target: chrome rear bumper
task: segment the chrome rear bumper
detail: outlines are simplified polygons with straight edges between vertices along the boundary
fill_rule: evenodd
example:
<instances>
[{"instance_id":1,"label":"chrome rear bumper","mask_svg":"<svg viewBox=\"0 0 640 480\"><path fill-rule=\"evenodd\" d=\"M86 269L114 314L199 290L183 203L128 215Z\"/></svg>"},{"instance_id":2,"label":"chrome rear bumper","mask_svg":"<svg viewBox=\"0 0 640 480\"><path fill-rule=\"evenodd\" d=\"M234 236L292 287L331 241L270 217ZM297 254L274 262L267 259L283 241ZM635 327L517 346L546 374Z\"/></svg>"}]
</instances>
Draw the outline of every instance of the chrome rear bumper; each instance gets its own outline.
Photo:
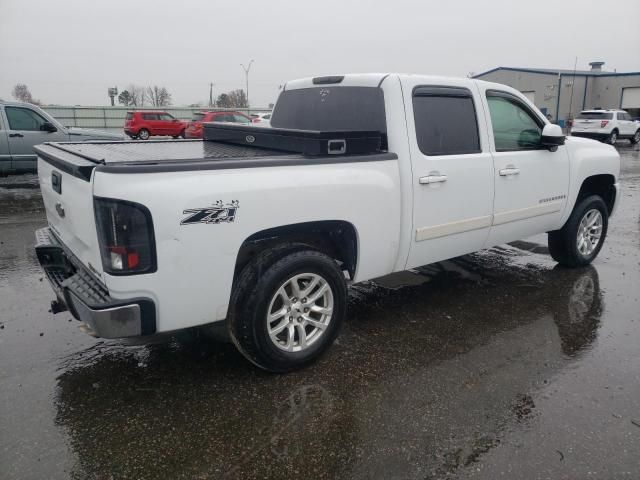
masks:
<instances>
[{"instance_id":1,"label":"chrome rear bumper","mask_svg":"<svg viewBox=\"0 0 640 480\"><path fill-rule=\"evenodd\" d=\"M146 298L138 298L123 300L117 300L110 297L107 288L86 269L78 259L73 256L55 236L48 227L36 231L36 255L60 303L66 307L76 319L86 323L95 335L105 338L120 338L153 334L156 330L155 302Z\"/></svg>"}]
</instances>

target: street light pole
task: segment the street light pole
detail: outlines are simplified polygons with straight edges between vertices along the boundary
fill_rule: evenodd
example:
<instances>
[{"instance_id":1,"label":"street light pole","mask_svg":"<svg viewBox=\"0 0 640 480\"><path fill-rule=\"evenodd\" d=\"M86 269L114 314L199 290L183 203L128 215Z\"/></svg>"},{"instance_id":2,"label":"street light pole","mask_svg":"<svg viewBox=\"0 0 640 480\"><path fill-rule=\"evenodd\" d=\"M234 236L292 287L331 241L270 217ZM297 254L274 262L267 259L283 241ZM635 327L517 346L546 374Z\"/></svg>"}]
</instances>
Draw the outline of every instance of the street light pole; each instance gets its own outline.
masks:
<instances>
[{"instance_id":1,"label":"street light pole","mask_svg":"<svg viewBox=\"0 0 640 480\"><path fill-rule=\"evenodd\" d=\"M249 63L247 67L245 67L243 63L241 66L245 73L246 87L247 107L247 113L250 113L249 106L249 73L251 66L254 61L253 58Z\"/></svg>"}]
</instances>

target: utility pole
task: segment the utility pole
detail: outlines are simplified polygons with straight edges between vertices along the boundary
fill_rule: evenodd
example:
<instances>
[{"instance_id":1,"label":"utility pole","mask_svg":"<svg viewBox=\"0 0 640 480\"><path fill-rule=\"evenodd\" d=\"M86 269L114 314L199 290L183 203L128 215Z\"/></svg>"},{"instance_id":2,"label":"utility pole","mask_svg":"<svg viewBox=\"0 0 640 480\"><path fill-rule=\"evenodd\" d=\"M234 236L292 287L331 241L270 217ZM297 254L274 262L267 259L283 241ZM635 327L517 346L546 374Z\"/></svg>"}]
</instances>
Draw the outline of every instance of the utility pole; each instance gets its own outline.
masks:
<instances>
[{"instance_id":1,"label":"utility pole","mask_svg":"<svg viewBox=\"0 0 640 480\"><path fill-rule=\"evenodd\" d=\"M213 88L214 84L212 81L210 84L209 107L213 107L214 106L213 101Z\"/></svg>"},{"instance_id":2,"label":"utility pole","mask_svg":"<svg viewBox=\"0 0 640 480\"><path fill-rule=\"evenodd\" d=\"M250 113L249 106L249 73L251 66L254 61L253 58L249 63L247 67L245 67L243 63L241 66L245 73L246 87L247 107L247 113Z\"/></svg>"}]
</instances>

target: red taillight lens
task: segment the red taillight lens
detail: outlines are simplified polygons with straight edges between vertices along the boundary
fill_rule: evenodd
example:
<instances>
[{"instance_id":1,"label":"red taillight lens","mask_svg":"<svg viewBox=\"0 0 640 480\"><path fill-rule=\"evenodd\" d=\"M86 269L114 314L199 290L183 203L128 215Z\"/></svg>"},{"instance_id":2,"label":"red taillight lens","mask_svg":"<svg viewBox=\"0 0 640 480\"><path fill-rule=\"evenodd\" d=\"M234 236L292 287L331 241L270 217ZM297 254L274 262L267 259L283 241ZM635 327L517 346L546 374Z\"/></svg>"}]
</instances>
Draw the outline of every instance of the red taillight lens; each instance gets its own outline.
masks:
<instances>
[{"instance_id":1,"label":"red taillight lens","mask_svg":"<svg viewBox=\"0 0 640 480\"><path fill-rule=\"evenodd\" d=\"M259 118L253 118L252 121L252 123L258 123L262 120Z\"/></svg>"},{"instance_id":2,"label":"red taillight lens","mask_svg":"<svg viewBox=\"0 0 640 480\"><path fill-rule=\"evenodd\" d=\"M601 128L602 128L606 127L609 122L608 120L602 120L601 123Z\"/></svg>"},{"instance_id":3,"label":"red taillight lens","mask_svg":"<svg viewBox=\"0 0 640 480\"><path fill-rule=\"evenodd\" d=\"M155 243L154 242L153 225L150 213L146 207L136 203L110 199L96 198L94 204L99 243L104 272L116 275L150 273L156 271Z\"/></svg>"}]
</instances>

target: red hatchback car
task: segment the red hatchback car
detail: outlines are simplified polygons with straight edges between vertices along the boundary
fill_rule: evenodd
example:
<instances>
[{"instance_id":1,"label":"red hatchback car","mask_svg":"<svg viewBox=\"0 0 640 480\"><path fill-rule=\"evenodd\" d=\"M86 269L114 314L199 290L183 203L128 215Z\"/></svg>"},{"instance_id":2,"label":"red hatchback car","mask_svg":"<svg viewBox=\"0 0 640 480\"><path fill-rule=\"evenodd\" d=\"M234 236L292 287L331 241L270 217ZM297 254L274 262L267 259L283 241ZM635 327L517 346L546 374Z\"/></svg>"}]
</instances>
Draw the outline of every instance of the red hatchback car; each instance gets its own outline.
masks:
<instances>
[{"instance_id":1,"label":"red hatchback car","mask_svg":"<svg viewBox=\"0 0 640 480\"><path fill-rule=\"evenodd\" d=\"M171 136L175 138L181 137L184 138L187 123L176 118L166 112L158 111L132 111L127 113L124 128L125 134L132 138L137 138L142 140L146 140L151 136Z\"/></svg>"},{"instance_id":2,"label":"red hatchback car","mask_svg":"<svg viewBox=\"0 0 640 480\"><path fill-rule=\"evenodd\" d=\"M191 122L189 122L186 131L186 138L199 139L203 138L203 122L227 122L247 124L252 123L252 118L240 112L226 111L209 111L205 112L198 112L194 113Z\"/></svg>"}]
</instances>

